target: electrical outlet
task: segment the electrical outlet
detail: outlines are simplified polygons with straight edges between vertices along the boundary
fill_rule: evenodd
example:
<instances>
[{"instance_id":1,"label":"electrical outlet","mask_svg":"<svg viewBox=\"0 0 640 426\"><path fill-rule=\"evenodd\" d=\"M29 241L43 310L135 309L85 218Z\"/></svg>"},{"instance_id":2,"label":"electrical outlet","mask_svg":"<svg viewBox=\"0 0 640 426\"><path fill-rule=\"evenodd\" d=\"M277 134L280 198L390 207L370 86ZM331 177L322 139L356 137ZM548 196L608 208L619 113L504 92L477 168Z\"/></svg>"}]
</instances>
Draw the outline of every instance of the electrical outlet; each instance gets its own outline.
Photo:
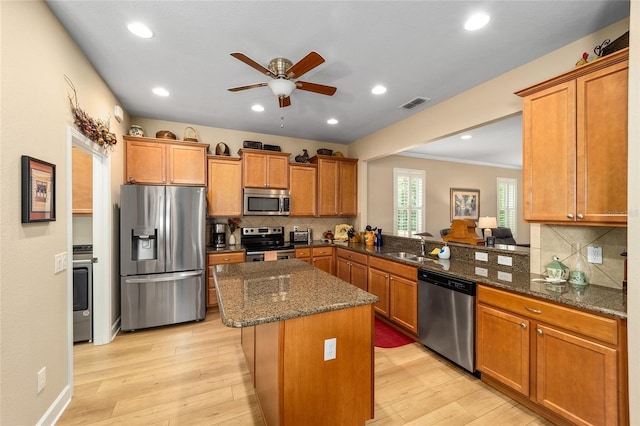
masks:
<instances>
[{"instance_id":1,"label":"electrical outlet","mask_svg":"<svg viewBox=\"0 0 640 426\"><path fill-rule=\"evenodd\" d=\"M498 271L497 276L498 280L500 280L510 282L512 281L512 274L508 272Z\"/></svg>"},{"instance_id":2,"label":"electrical outlet","mask_svg":"<svg viewBox=\"0 0 640 426\"><path fill-rule=\"evenodd\" d=\"M67 269L67 265L68 261L67 252L63 252L62 254L61 252L62 260L62 270L66 270Z\"/></svg>"},{"instance_id":3,"label":"electrical outlet","mask_svg":"<svg viewBox=\"0 0 640 426\"><path fill-rule=\"evenodd\" d=\"M336 358L336 347L337 345L336 338L329 338L331 339L326 339L324 342L324 361L332 360Z\"/></svg>"},{"instance_id":4,"label":"electrical outlet","mask_svg":"<svg viewBox=\"0 0 640 426\"><path fill-rule=\"evenodd\" d=\"M46 367L43 367L42 369L37 372L37 395L38 393L39 395L46 385Z\"/></svg>"},{"instance_id":5,"label":"electrical outlet","mask_svg":"<svg viewBox=\"0 0 640 426\"><path fill-rule=\"evenodd\" d=\"M498 264L501 265L508 266L512 266L512 257L508 256L498 255Z\"/></svg>"},{"instance_id":6,"label":"electrical outlet","mask_svg":"<svg viewBox=\"0 0 640 426\"><path fill-rule=\"evenodd\" d=\"M480 276L487 277L488 277L488 269L479 267L475 267L475 274Z\"/></svg>"},{"instance_id":7,"label":"electrical outlet","mask_svg":"<svg viewBox=\"0 0 640 426\"><path fill-rule=\"evenodd\" d=\"M63 257L62 253L61 253L54 255L54 273L58 273L62 271L63 269Z\"/></svg>"},{"instance_id":8,"label":"electrical outlet","mask_svg":"<svg viewBox=\"0 0 640 426\"><path fill-rule=\"evenodd\" d=\"M588 262L591 263L601 264L603 263L602 254L602 247L596 246L588 246L587 248Z\"/></svg>"},{"instance_id":9,"label":"electrical outlet","mask_svg":"<svg viewBox=\"0 0 640 426\"><path fill-rule=\"evenodd\" d=\"M299 227L297 226L293 226L293 231L298 231L299 229Z\"/></svg>"},{"instance_id":10,"label":"electrical outlet","mask_svg":"<svg viewBox=\"0 0 640 426\"><path fill-rule=\"evenodd\" d=\"M488 253L484 252L475 252L475 260L487 262L488 260Z\"/></svg>"}]
</instances>

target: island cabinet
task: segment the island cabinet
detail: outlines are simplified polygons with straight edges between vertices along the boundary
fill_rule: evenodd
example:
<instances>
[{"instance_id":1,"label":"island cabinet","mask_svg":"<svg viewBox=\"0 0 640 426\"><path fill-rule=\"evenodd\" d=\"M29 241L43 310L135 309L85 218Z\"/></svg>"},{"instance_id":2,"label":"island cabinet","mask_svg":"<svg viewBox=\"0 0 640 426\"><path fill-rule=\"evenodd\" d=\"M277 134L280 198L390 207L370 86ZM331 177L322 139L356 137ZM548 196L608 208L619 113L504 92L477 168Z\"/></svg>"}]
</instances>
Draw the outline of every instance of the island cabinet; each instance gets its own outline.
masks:
<instances>
[{"instance_id":1,"label":"island cabinet","mask_svg":"<svg viewBox=\"0 0 640 426\"><path fill-rule=\"evenodd\" d=\"M626 321L575 309L478 284L477 291L477 369L482 372L482 380L506 393L513 398L543 415L556 424L605 425L628 424L628 400L626 396Z\"/></svg>"},{"instance_id":2,"label":"island cabinet","mask_svg":"<svg viewBox=\"0 0 640 426\"><path fill-rule=\"evenodd\" d=\"M557 77L516 93L523 98L523 190L524 220L548 223L624 225L627 221L627 195L628 49L624 49Z\"/></svg>"},{"instance_id":3,"label":"island cabinet","mask_svg":"<svg viewBox=\"0 0 640 426\"><path fill-rule=\"evenodd\" d=\"M289 188L288 161L290 154L280 152L249 149L240 149L239 153L242 158L243 166L243 186L249 188L285 189Z\"/></svg>"},{"instance_id":4,"label":"island cabinet","mask_svg":"<svg viewBox=\"0 0 640 426\"><path fill-rule=\"evenodd\" d=\"M200 185L205 186L207 182L207 156L208 144L170 141L160 139L125 136L124 165L124 183L133 183L168 185Z\"/></svg>"},{"instance_id":5,"label":"island cabinet","mask_svg":"<svg viewBox=\"0 0 640 426\"><path fill-rule=\"evenodd\" d=\"M90 153L80 148L72 147L72 214L88 215L92 214L93 204L93 155Z\"/></svg>"},{"instance_id":6,"label":"island cabinet","mask_svg":"<svg viewBox=\"0 0 640 426\"><path fill-rule=\"evenodd\" d=\"M336 249L336 276L341 279L366 291L367 291L368 271L368 254L358 253L338 247Z\"/></svg>"},{"instance_id":7,"label":"island cabinet","mask_svg":"<svg viewBox=\"0 0 640 426\"><path fill-rule=\"evenodd\" d=\"M369 256L368 279L368 291L378 297L380 301L373 305L376 312L417 335L417 267L412 266L379 258L374 256Z\"/></svg>"},{"instance_id":8,"label":"island cabinet","mask_svg":"<svg viewBox=\"0 0 640 426\"><path fill-rule=\"evenodd\" d=\"M290 217L316 216L317 212L317 165L293 163L289 165L290 201Z\"/></svg>"},{"instance_id":9,"label":"island cabinet","mask_svg":"<svg viewBox=\"0 0 640 426\"><path fill-rule=\"evenodd\" d=\"M242 166L239 158L224 156L208 156L207 212L209 216L236 217L242 215Z\"/></svg>"},{"instance_id":10,"label":"island cabinet","mask_svg":"<svg viewBox=\"0 0 640 426\"><path fill-rule=\"evenodd\" d=\"M357 215L357 159L318 155L313 157L309 160L318 167L318 216L351 217Z\"/></svg>"},{"instance_id":11,"label":"island cabinet","mask_svg":"<svg viewBox=\"0 0 640 426\"><path fill-rule=\"evenodd\" d=\"M245 262L245 253L241 251L237 252L211 253L207 254L207 267L208 271L207 280L207 308L214 308L218 306L218 300L215 287L213 266L226 264L241 263Z\"/></svg>"}]
</instances>

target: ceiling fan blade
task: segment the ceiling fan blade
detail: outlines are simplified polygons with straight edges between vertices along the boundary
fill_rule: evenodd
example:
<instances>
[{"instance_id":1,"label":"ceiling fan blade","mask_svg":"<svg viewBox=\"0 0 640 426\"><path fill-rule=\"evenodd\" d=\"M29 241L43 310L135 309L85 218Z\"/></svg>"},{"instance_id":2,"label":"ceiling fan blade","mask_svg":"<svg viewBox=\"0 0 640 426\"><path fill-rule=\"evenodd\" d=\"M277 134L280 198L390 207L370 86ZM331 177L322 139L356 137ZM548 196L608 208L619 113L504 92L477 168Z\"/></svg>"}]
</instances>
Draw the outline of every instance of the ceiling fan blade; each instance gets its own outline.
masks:
<instances>
[{"instance_id":1,"label":"ceiling fan blade","mask_svg":"<svg viewBox=\"0 0 640 426\"><path fill-rule=\"evenodd\" d=\"M297 89L308 91L312 92L326 95L331 96L336 93L337 87L329 86L313 83L297 81L296 83Z\"/></svg>"},{"instance_id":2,"label":"ceiling fan blade","mask_svg":"<svg viewBox=\"0 0 640 426\"><path fill-rule=\"evenodd\" d=\"M309 71L321 64L326 60L315 51L312 51L307 55L295 64L290 67L286 72L286 75L290 78L298 78Z\"/></svg>"},{"instance_id":3,"label":"ceiling fan blade","mask_svg":"<svg viewBox=\"0 0 640 426\"><path fill-rule=\"evenodd\" d=\"M235 52L230 54L232 56L248 65L257 70L261 73L269 76L275 78L276 76L268 69L247 56L239 52Z\"/></svg>"},{"instance_id":4,"label":"ceiling fan blade","mask_svg":"<svg viewBox=\"0 0 640 426\"><path fill-rule=\"evenodd\" d=\"M228 91L235 92L255 88L267 86L267 83L257 83L255 84L254 84L243 86L236 87L230 88L229 87Z\"/></svg>"},{"instance_id":5,"label":"ceiling fan blade","mask_svg":"<svg viewBox=\"0 0 640 426\"><path fill-rule=\"evenodd\" d=\"M282 108L287 107L291 105L291 102L290 97L287 97L283 98L278 98L279 100L279 104L280 108Z\"/></svg>"}]
</instances>

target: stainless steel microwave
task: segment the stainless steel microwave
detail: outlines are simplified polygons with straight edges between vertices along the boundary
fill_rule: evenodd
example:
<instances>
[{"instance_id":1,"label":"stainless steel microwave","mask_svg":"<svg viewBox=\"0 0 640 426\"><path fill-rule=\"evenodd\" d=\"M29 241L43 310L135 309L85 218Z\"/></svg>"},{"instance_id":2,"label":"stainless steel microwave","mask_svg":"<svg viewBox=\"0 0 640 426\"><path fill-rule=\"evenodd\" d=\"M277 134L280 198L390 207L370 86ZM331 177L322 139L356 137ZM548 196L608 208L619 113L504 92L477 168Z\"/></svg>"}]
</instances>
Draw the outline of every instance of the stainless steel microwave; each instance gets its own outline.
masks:
<instances>
[{"instance_id":1,"label":"stainless steel microwave","mask_svg":"<svg viewBox=\"0 0 640 426\"><path fill-rule=\"evenodd\" d=\"M290 195L288 190L272 189L267 189L245 188L243 200L243 214L248 216L253 215L253 216L290 215Z\"/></svg>"}]
</instances>

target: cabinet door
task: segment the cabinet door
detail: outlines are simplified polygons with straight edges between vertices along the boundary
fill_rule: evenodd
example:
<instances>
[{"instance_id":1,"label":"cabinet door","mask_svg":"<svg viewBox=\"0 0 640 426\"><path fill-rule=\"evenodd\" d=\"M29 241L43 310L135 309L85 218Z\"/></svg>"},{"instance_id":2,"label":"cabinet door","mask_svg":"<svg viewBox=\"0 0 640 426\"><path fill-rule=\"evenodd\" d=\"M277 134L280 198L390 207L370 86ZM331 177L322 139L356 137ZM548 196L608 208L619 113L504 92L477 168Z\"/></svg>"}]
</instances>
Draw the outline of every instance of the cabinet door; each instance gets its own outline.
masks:
<instances>
[{"instance_id":1,"label":"cabinet door","mask_svg":"<svg viewBox=\"0 0 640 426\"><path fill-rule=\"evenodd\" d=\"M333 275L334 273L333 260L333 256L319 256L321 257L314 256L312 261L312 265L328 273Z\"/></svg>"},{"instance_id":2,"label":"cabinet door","mask_svg":"<svg viewBox=\"0 0 640 426\"><path fill-rule=\"evenodd\" d=\"M206 145L201 147L181 145L167 145L169 161L168 174L169 184L176 185L206 185L207 168Z\"/></svg>"},{"instance_id":3,"label":"cabinet door","mask_svg":"<svg viewBox=\"0 0 640 426\"><path fill-rule=\"evenodd\" d=\"M574 424L613 425L618 423L617 364L617 355L615 350L588 340L539 324L536 329L537 335L537 402L568 419Z\"/></svg>"},{"instance_id":4,"label":"cabinet door","mask_svg":"<svg viewBox=\"0 0 640 426\"><path fill-rule=\"evenodd\" d=\"M339 257L336 260L336 277L344 281L351 283L351 262L347 259Z\"/></svg>"},{"instance_id":5,"label":"cabinet door","mask_svg":"<svg viewBox=\"0 0 640 426\"><path fill-rule=\"evenodd\" d=\"M357 163L353 162L340 162L339 164L339 183L338 187L339 193L339 216L357 216Z\"/></svg>"},{"instance_id":6,"label":"cabinet door","mask_svg":"<svg viewBox=\"0 0 640 426\"><path fill-rule=\"evenodd\" d=\"M80 148L72 147L72 154L72 214L92 214L93 201L93 154L90 153Z\"/></svg>"},{"instance_id":7,"label":"cabinet door","mask_svg":"<svg viewBox=\"0 0 640 426\"><path fill-rule=\"evenodd\" d=\"M378 296L379 300L374 306L375 311L376 311L388 318L389 316L389 274L380 270L369 268L368 273L368 292Z\"/></svg>"},{"instance_id":8,"label":"cabinet door","mask_svg":"<svg viewBox=\"0 0 640 426\"><path fill-rule=\"evenodd\" d=\"M367 266L359 263L351 262L351 279L350 283L359 288L367 292L368 284L368 270Z\"/></svg>"},{"instance_id":9,"label":"cabinet door","mask_svg":"<svg viewBox=\"0 0 640 426\"><path fill-rule=\"evenodd\" d=\"M527 319L480 304L477 307L476 341L477 349L476 357L477 369L510 387L526 396L530 396L530 375L529 371L530 357L530 337L529 333L530 323Z\"/></svg>"},{"instance_id":10,"label":"cabinet door","mask_svg":"<svg viewBox=\"0 0 640 426\"><path fill-rule=\"evenodd\" d=\"M242 157L243 165L243 187L266 188L267 186L267 164L263 154L244 152Z\"/></svg>"},{"instance_id":11,"label":"cabinet door","mask_svg":"<svg viewBox=\"0 0 640 426\"><path fill-rule=\"evenodd\" d=\"M290 181L290 216L315 216L317 211L316 205L317 183L317 168L312 166L303 166L289 165Z\"/></svg>"},{"instance_id":12,"label":"cabinet door","mask_svg":"<svg viewBox=\"0 0 640 426\"><path fill-rule=\"evenodd\" d=\"M628 62L624 61L577 79L577 123L577 220L583 222L610 222L627 223L627 171L628 119Z\"/></svg>"},{"instance_id":13,"label":"cabinet door","mask_svg":"<svg viewBox=\"0 0 640 426\"><path fill-rule=\"evenodd\" d=\"M408 280L403 278L391 275L390 278L390 319L417 334L417 282Z\"/></svg>"},{"instance_id":14,"label":"cabinet door","mask_svg":"<svg viewBox=\"0 0 640 426\"><path fill-rule=\"evenodd\" d=\"M125 179L125 183L133 181L140 183L155 184L166 184L167 156L166 145L152 142L136 141L127 141L126 146Z\"/></svg>"},{"instance_id":15,"label":"cabinet door","mask_svg":"<svg viewBox=\"0 0 640 426\"><path fill-rule=\"evenodd\" d=\"M338 216L338 162L335 160L330 160L322 159L318 161L318 216Z\"/></svg>"},{"instance_id":16,"label":"cabinet door","mask_svg":"<svg viewBox=\"0 0 640 426\"><path fill-rule=\"evenodd\" d=\"M289 189L288 163L288 158L286 157L270 155L266 155L267 169L267 187L274 189Z\"/></svg>"},{"instance_id":17,"label":"cabinet door","mask_svg":"<svg viewBox=\"0 0 640 426\"><path fill-rule=\"evenodd\" d=\"M576 138L575 81L570 81L533 94L523 98L523 215L525 220L548 221L574 221L576 198L575 178Z\"/></svg>"},{"instance_id":18,"label":"cabinet door","mask_svg":"<svg viewBox=\"0 0 640 426\"><path fill-rule=\"evenodd\" d=\"M209 158L208 163L208 187L207 191L208 203L208 216L240 216L242 213L242 173L241 162L237 159L231 159L227 160L220 158Z\"/></svg>"}]
</instances>

